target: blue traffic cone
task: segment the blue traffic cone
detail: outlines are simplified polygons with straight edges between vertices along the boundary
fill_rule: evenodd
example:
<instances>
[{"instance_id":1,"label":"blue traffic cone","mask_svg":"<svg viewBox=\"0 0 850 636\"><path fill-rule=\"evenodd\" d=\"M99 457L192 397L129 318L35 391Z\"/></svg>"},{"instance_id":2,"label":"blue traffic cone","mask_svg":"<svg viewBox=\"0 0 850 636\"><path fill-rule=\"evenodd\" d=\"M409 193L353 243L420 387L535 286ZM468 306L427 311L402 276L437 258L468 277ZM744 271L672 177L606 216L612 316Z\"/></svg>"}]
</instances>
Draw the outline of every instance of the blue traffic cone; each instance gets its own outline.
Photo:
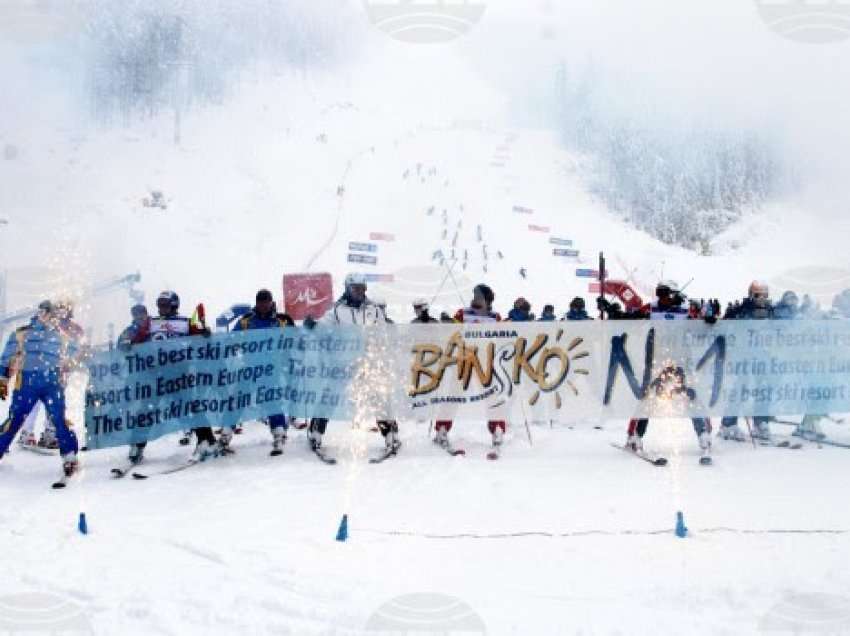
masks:
<instances>
[{"instance_id":1,"label":"blue traffic cone","mask_svg":"<svg viewBox=\"0 0 850 636\"><path fill-rule=\"evenodd\" d=\"M78 527L79 532L84 535L88 535L88 528L87 523L86 514L81 512L79 516Z\"/></svg>"},{"instance_id":2,"label":"blue traffic cone","mask_svg":"<svg viewBox=\"0 0 850 636\"><path fill-rule=\"evenodd\" d=\"M680 538L684 538L687 536L688 530L684 523L683 513L680 511L678 511L675 532L676 536Z\"/></svg>"},{"instance_id":3,"label":"blue traffic cone","mask_svg":"<svg viewBox=\"0 0 850 636\"><path fill-rule=\"evenodd\" d=\"M336 541L343 542L347 540L348 536L348 518L347 514L344 514L341 521L336 537Z\"/></svg>"}]
</instances>

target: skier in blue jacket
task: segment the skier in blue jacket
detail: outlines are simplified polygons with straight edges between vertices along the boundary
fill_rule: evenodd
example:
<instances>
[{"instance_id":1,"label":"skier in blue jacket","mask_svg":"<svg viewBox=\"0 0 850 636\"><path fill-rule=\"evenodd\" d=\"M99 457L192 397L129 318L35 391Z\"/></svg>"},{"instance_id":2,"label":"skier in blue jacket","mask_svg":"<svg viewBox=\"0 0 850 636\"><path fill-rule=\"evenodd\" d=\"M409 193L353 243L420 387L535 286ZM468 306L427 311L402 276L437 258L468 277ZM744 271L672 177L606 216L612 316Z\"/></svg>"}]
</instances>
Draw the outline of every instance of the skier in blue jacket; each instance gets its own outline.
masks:
<instances>
[{"instance_id":1,"label":"skier in blue jacket","mask_svg":"<svg viewBox=\"0 0 850 636\"><path fill-rule=\"evenodd\" d=\"M295 326L294 320L287 314L278 312L271 292L266 289L262 289L256 293L255 305L253 310L239 319L236 323L233 331L239 331L259 329L279 329ZM288 428L288 419L283 413L269 416L268 421L273 437L272 457L282 455ZM226 450L232 438L232 429L224 429L219 438L219 445L222 450Z\"/></svg>"},{"instance_id":2,"label":"skier in blue jacket","mask_svg":"<svg viewBox=\"0 0 850 636\"><path fill-rule=\"evenodd\" d=\"M19 328L9 336L0 358L0 400L8 398L9 384L13 386L12 401L7 419L0 426L0 459L4 456L24 421L37 402L41 401L55 429L65 474L70 478L78 469L78 440L65 418L65 377L79 352L79 341L61 328L58 312L50 301L44 301L39 306L37 314L28 325Z\"/></svg>"}]
</instances>

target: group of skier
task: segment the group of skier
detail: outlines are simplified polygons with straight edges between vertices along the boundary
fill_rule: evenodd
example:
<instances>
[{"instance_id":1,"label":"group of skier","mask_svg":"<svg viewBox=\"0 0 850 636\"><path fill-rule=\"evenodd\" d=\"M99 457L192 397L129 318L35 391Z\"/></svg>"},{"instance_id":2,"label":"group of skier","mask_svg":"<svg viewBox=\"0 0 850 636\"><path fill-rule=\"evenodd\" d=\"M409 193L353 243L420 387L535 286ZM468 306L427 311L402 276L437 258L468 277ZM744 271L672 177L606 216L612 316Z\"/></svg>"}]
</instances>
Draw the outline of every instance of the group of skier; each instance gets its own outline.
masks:
<instances>
[{"instance_id":1,"label":"group of skier","mask_svg":"<svg viewBox=\"0 0 850 636\"><path fill-rule=\"evenodd\" d=\"M65 414L65 385L67 373L81 364L89 349L83 341L83 330L73 320L73 306L69 301L43 302L30 322L10 335L0 358L0 398L6 400L11 386L12 400L7 418L0 428L0 459L5 455L21 427L20 445L59 450L65 475L70 478L78 469L79 442ZM179 314L180 299L174 291L163 291L156 300L157 314L151 317L143 305L131 307L131 323L119 336L114 346L126 351L141 343L187 337L210 337L201 305L191 318ZM718 300L689 304L676 282L662 281L655 287L655 300L639 309L624 311L619 304L600 296L597 301L600 318L612 320L702 320L712 325L720 318L721 310ZM317 324L365 326L390 323L385 306L368 298L366 276L354 272L346 277L342 296L317 320L309 316L302 325L313 329ZM767 284L752 282L746 298L728 306L722 319L794 319L804 315L794 292L787 292L775 306L771 301ZM451 316L443 312L439 320L430 314L430 303L423 297L412 302L413 324L446 323L501 323L502 316L492 308L496 297L489 285L480 284L474 287L471 302ZM281 329L296 326L290 315L278 312L272 293L263 288L257 292L252 310L238 318L233 330ZM191 461L195 462L228 453L235 428L225 427L215 434L210 426L196 426L181 437L181 443L188 444L193 433L197 441ZM753 431L747 436L738 424L738 417L730 416L721 419L720 435L725 439L740 441L752 438L768 443L771 437L768 417L753 417ZM652 384L653 391L667 391L688 401L694 398L680 367L669 367ZM291 420L285 413L277 413L266 418L272 437L272 457L282 454ZM375 425L385 440L385 450L378 462L397 453L401 445L397 420L378 420ZM324 462L335 463L322 451L322 440L329 420L313 417L309 422L308 438L311 448ZM702 463L711 463L711 421L706 417L691 418L702 452ZM640 455L649 420L637 417L629 422L625 448ZM491 459L498 458L507 428L506 416L488 420L487 425L492 441ZM454 421L440 418L434 424L434 442L452 454L463 453L453 448L448 437ZM534 319L528 300L518 297L506 320L522 322ZM803 437L823 438L817 421L826 416L807 415L795 433ZM562 320L591 320L582 298L576 297ZM37 441L32 429L38 402L43 404L47 414L45 433ZM144 460L145 443L131 445L127 459L132 467ZM556 320L553 306L547 305L540 320ZM836 312L842 313L844 305L837 302Z\"/></svg>"}]
</instances>

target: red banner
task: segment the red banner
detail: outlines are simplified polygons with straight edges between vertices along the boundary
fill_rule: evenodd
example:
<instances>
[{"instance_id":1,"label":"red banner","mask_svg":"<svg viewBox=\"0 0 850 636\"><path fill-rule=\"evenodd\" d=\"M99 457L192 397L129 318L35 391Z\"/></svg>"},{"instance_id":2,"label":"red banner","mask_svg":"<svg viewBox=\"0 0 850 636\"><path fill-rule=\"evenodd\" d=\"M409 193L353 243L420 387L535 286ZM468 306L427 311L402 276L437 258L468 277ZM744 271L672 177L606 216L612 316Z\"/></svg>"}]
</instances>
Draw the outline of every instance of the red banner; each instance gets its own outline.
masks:
<instances>
[{"instance_id":1,"label":"red banner","mask_svg":"<svg viewBox=\"0 0 850 636\"><path fill-rule=\"evenodd\" d=\"M294 320L302 320L309 316L318 319L333 305L333 289L332 278L329 273L319 273L317 274L284 274L283 279L283 287L285 310Z\"/></svg>"},{"instance_id":2,"label":"red banner","mask_svg":"<svg viewBox=\"0 0 850 636\"><path fill-rule=\"evenodd\" d=\"M395 241L395 237L393 234L380 232L371 232L370 235L370 240L377 241Z\"/></svg>"},{"instance_id":3,"label":"red banner","mask_svg":"<svg viewBox=\"0 0 850 636\"><path fill-rule=\"evenodd\" d=\"M643 307L644 303L640 296L626 282L617 280L605 280L605 293L609 295L614 295L622 301L626 310L637 310ZM589 293L600 294L600 282L594 282L589 284Z\"/></svg>"}]
</instances>

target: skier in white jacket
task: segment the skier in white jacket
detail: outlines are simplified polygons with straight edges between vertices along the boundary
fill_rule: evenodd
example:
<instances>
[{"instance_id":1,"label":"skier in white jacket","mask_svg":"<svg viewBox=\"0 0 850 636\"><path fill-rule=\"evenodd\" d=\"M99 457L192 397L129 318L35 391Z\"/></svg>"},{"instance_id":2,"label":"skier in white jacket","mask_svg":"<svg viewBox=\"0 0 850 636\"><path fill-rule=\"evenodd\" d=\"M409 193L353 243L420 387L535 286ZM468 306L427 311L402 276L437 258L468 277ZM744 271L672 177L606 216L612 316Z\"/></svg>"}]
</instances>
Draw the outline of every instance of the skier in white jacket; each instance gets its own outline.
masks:
<instances>
[{"instance_id":1,"label":"skier in white jacket","mask_svg":"<svg viewBox=\"0 0 850 636\"><path fill-rule=\"evenodd\" d=\"M358 273L349 273L345 279L345 290L341 298L320 319L319 324L331 326L344 325L360 325L365 326L389 323L385 309L366 297L367 286L365 275ZM378 420L377 425L386 442L386 455L394 455L401 446L398 436L398 425L396 420ZM322 437L325 433L328 420L324 418L311 418L309 435L311 447L315 452L321 448Z\"/></svg>"}]
</instances>

